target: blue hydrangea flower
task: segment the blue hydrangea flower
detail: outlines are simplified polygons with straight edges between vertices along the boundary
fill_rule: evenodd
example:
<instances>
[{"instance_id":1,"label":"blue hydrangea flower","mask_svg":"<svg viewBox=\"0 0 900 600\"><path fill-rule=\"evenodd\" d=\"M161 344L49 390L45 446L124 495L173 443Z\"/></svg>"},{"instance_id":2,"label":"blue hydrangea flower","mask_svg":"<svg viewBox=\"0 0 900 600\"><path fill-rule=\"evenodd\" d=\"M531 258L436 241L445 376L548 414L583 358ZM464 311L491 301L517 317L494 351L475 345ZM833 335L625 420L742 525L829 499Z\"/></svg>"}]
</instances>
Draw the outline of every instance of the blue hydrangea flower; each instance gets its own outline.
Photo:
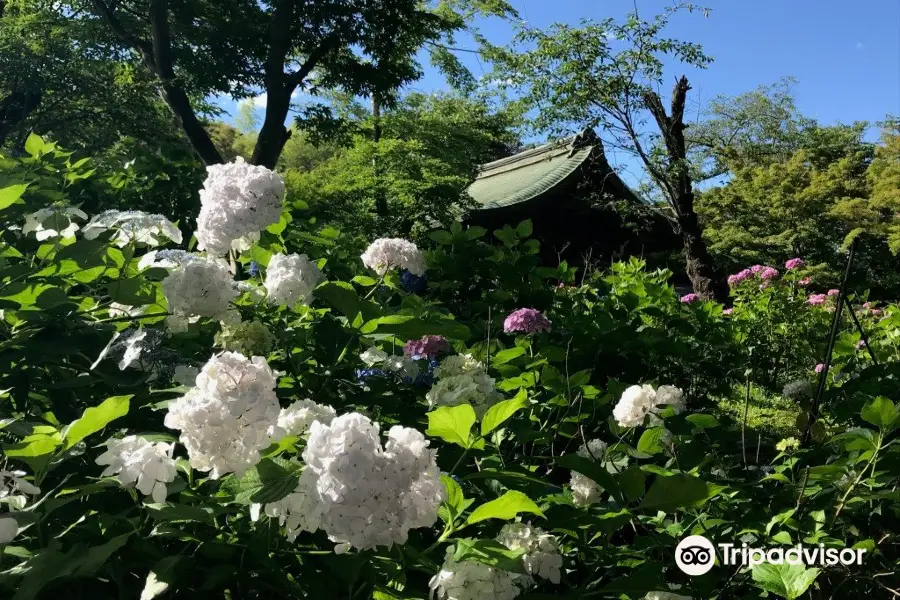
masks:
<instances>
[{"instance_id":1,"label":"blue hydrangea flower","mask_svg":"<svg viewBox=\"0 0 900 600\"><path fill-rule=\"evenodd\" d=\"M259 264L254 261L250 261L248 268L248 272L250 276L255 277L259 275L260 269Z\"/></svg>"},{"instance_id":2,"label":"blue hydrangea flower","mask_svg":"<svg viewBox=\"0 0 900 600\"><path fill-rule=\"evenodd\" d=\"M385 377L390 376L388 372L382 369L376 368L367 368L365 369L356 369L356 376L359 381L363 381L371 377Z\"/></svg>"},{"instance_id":3,"label":"blue hydrangea flower","mask_svg":"<svg viewBox=\"0 0 900 600\"><path fill-rule=\"evenodd\" d=\"M412 384L419 387L430 388L434 383L434 370L439 365L439 361L434 359L427 362L427 370L421 371L418 374L415 379L408 377L404 377L404 382L408 384Z\"/></svg>"},{"instance_id":4,"label":"blue hydrangea flower","mask_svg":"<svg viewBox=\"0 0 900 600\"><path fill-rule=\"evenodd\" d=\"M419 294L425 291L427 283L427 275L417 276L407 270L403 270L400 275L400 278L405 290L409 293L415 294Z\"/></svg>"}]
</instances>

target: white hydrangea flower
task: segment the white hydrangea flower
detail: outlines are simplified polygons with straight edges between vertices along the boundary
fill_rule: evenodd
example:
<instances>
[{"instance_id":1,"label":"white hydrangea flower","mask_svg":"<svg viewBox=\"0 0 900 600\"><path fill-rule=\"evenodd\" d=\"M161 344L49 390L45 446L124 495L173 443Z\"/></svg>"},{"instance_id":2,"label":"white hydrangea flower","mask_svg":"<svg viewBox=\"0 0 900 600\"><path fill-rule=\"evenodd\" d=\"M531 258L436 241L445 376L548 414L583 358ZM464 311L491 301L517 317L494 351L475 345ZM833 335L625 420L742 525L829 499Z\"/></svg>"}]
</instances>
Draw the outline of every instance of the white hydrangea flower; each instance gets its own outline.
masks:
<instances>
[{"instance_id":1,"label":"white hydrangea flower","mask_svg":"<svg viewBox=\"0 0 900 600\"><path fill-rule=\"evenodd\" d=\"M300 255L294 254L286 255L278 253L272 256L266 270L264 285L270 302L294 308L297 304L308 303L316 286L324 279L324 275L315 263L311 262L305 254Z\"/></svg>"},{"instance_id":2,"label":"white hydrangea flower","mask_svg":"<svg viewBox=\"0 0 900 600\"><path fill-rule=\"evenodd\" d=\"M486 372L485 364L473 358L470 353L465 355L454 355L446 357L434 371L435 378L445 377L480 372Z\"/></svg>"},{"instance_id":3,"label":"white hydrangea flower","mask_svg":"<svg viewBox=\"0 0 900 600\"><path fill-rule=\"evenodd\" d=\"M654 592L649 592L644 596L642 600L691 600L691 597L677 594L671 592L658 591Z\"/></svg>"},{"instance_id":4,"label":"white hydrangea flower","mask_svg":"<svg viewBox=\"0 0 900 600\"><path fill-rule=\"evenodd\" d=\"M683 391L678 387L667 385L662 385L657 388L656 393L656 406L667 405L672 406L676 414L681 414L686 407L683 395Z\"/></svg>"},{"instance_id":5,"label":"white hydrangea flower","mask_svg":"<svg viewBox=\"0 0 900 600\"><path fill-rule=\"evenodd\" d=\"M25 479L26 472L17 470L4 470L0 469L0 499L5 499L25 494L35 496L41 493L39 488Z\"/></svg>"},{"instance_id":6,"label":"white hydrangea flower","mask_svg":"<svg viewBox=\"0 0 900 600\"><path fill-rule=\"evenodd\" d=\"M183 396L170 403L164 423L168 428L181 430L180 440L187 450L192 468L209 473L212 480L232 471L239 477L260 461L260 451L270 444L270 428L277 425L280 408L275 392L276 382L274 374L264 358L257 356L249 358L232 351L211 357L196 378L195 385Z\"/></svg>"},{"instance_id":7,"label":"white hydrangea flower","mask_svg":"<svg viewBox=\"0 0 900 600\"><path fill-rule=\"evenodd\" d=\"M124 351L123 356L118 365L120 370L124 370L131 366L140 367L140 358L143 347L141 343L148 335L147 330L141 329L130 334L124 341Z\"/></svg>"},{"instance_id":8,"label":"white hydrangea flower","mask_svg":"<svg viewBox=\"0 0 900 600\"><path fill-rule=\"evenodd\" d=\"M10 517L0 517L0 545L7 544L14 540L18 532L18 525L16 520Z\"/></svg>"},{"instance_id":9,"label":"white hydrangea flower","mask_svg":"<svg viewBox=\"0 0 900 600\"><path fill-rule=\"evenodd\" d=\"M530 575L547 579L555 584L560 583L563 560L559 551L557 539L541 529L522 523L507 523L502 529L496 540L511 550L526 550L522 558L526 572Z\"/></svg>"},{"instance_id":10,"label":"white hydrangea flower","mask_svg":"<svg viewBox=\"0 0 900 600\"><path fill-rule=\"evenodd\" d=\"M26 235L33 232L35 237L39 241L61 237L66 238L73 236L80 228L78 224L74 222L73 217L78 217L84 220L88 220L88 215L78 208L58 206L49 206L38 210L33 213L26 215L22 233Z\"/></svg>"},{"instance_id":11,"label":"white hydrangea flower","mask_svg":"<svg viewBox=\"0 0 900 600\"><path fill-rule=\"evenodd\" d=\"M273 441L278 441L279 435L290 436L300 436L306 433L314 422L318 421L325 425L330 425L336 415L335 409L330 406L318 404L309 399L302 399L281 410L277 420L278 433L273 427Z\"/></svg>"},{"instance_id":12,"label":"white hydrangea flower","mask_svg":"<svg viewBox=\"0 0 900 600\"><path fill-rule=\"evenodd\" d=\"M260 232L280 219L285 191L285 185L280 175L264 167L246 163L242 157L238 157L234 162L208 166L204 187L200 191L201 209L197 219L196 236L199 250L206 250L210 255L221 256L233 249L246 250L258 239Z\"/></svg>"},{"instance_id":13,"label":"white hydrangea flower","mask_svg":"<svg viewBox=\"0 0 900 600\"><path fill-rule=\"evenodd\" d=\"M447 551L446 557L440 571L431 579L429 587L439 600L511 600L520 595L521 590L515 583L515 574L474 561L466 561L458 562L453 560L454 548L450 547Z\"/></svg>"},{"instance_id":14,"label":"white hydrangea flower","mask_svg":"<svg viewBox=\"0 0 900 600\"><path fill-rule=\"evenodd\" d=\"M371 243L361 257L364 265L373 270L379 275L383 275L388 271L394 268L406 269L415 276L423 276L425 271L424 255L414 243L400 238L380 238Z\"/></svg>"},{"instance_id":15,"label":"white hydrangea flower","mask_svg":"<svg viewBox=\"0 0 900 600\"><path fill-rule=\"evenodd\" d=\"M167 323L172 331L184 331L192 318L208 317L220 320L228 320L234 312L229 304L238 294L226 262L216 258L195 256L190 259L183 260L180 266L174 267L172 271L161 283L171 316L167 318Z\"/></svg>"},{"instance_id":16,"label":"white hydrangea flower","mask_svg":"<svg viewBox=\"0 0 900 600\"><path fill-rule=\"evenodd\" d=\"M387 353L380 349L374 346L373 346L364 351L360 356L360 358L367 366L372 367L383 364L390 357Z\"/></svg>"},{"instance_id":17,"label":"white hydrangea flower","mask_svg":"<svg viewBox=\"0 0 900 600\"><path fill-rule=\"evenodd\" d=\"M173 379L181 385L192 386L195 384L197 375L200 373L200 369L194 366L188 365L177 365L174 370Z\"/></svg>"},{"instance_id":18,"label":"white hydrangea flower","mask_svg":"<svg viewBox=\"0 0 900 600\"><path fill-rule=\"evenodd\" d=\"M307 468L302 474L294 491L283 499L266 505L252 504L250 508L251 520L255 522L259 520L261 510L268 517L278 519L279 525L284 527L286 536L289 542L293 542L302 531L315 531L320 528L321 520L321 513L324 507L319 501L316 489L316 473Z\"/></svg>"},{"instance_id":19,"label":"white hydrangea flower","mask_svg":"<svg viewBox=\"0 0 900 600\"><path fill-rule=\"evenodd\" d=\"M642 386L636 385L626 388L613 411L613 415L621 427L636 427L643 424L644 418L656 403L656 393L652 386L646 384Z\"/></svg>"},{"instance_id":20,"label":"white hydrangea flower","mask_svg":"<svg viewBox=\"0 0 900 600\"><path fill-rule=\"evenodd\" d=\"M117 232L112 241L119 247L123 247L132 242L145 244L151 246L157 246L161 243L160 238L166 238L178 244L182 243L182 235L180 231L172 222L162 215L133 210L126 211L108 210L92 218L83 229L85 239L94 239L102 232L114 228Z\"/></svg>"},{"instance_id":21,"label":"white hydrangea flower","mask_svg":"<svg viewBox=\"0 0 900 600\"><path fill-rule=\"evenodd\" d=\"M107 441L107 450L94 461L99 465L107 465L101 476L116 475L120 483L127 487L133 485L145 496L150 496L155 503L164 503L167 495L167 484L174 481L176 474L175 462L172 456L174 444L161 442L153 443L141 437L131 435L121 439L111 439Z\"/></svg>"},{"instance_id":22,"label":"white hydrangea flower","mask_svg":"<svg viewBox=\"0 0 900 600\"><path fill-rule=\"evenodd\" d=\"M598 502L602 499L604 491L595 481L580 473L571 471L570 487L573 495L573 502L578 506L584 506ZM598 438L588 441L587 445L581 445L576 454L581 457L589 459L602 464L605 460L607 444Z\"/></svg>"},{"instance_id":23,"label":"white hydrangea flower","mask_svg":"<svg viewBox=\"0 0 900 600\"><path fill-rule=\"evenodd\" d=\"M324 530L337 545L335 552L341 553L351 547L361 550L406 543L410 529L432 526L438 517L438 509L446 495L435 460L436 451L428 449L429 443L421 432L395 425L388 433L386 442L382 447L379 425L359 413L351 413L334 418L329 425L316 420L311 425L306 449L302 455L307 466L294 493L286 499L265 507L265 514L278 517L292 538L302 531Z\"/></svg>"},{"instance_id":24,"label":"white hydrangea flower","mask_svg":"<svg viewBox=\"0 0 900 600\"><path fill-rule=\"evenodd\" d=\"M434 371L437 381L425 396L431 408L442 406L455 406L466 403L472 405L478 418L484 415L491 406L502 399L502 395L495 391L494 386L495 380L488 375L484 364L468 355L447 357Z\"/></svg>"},{"instance_id":25,"label":"white hydrangea flower","mask_svg":"<svg viewBox=\"0 0 900 600\"><path fill-rule=\"evenodd\" d=\"M494 379L483 373L477 374L465 374L439 378L426 395L430 408L435 408L441 406L456 406L467 403L471 405L475 411L477 417L482 417L492 405L502 399L501 395L494 390Z\"/></svg>"}]
</instances>

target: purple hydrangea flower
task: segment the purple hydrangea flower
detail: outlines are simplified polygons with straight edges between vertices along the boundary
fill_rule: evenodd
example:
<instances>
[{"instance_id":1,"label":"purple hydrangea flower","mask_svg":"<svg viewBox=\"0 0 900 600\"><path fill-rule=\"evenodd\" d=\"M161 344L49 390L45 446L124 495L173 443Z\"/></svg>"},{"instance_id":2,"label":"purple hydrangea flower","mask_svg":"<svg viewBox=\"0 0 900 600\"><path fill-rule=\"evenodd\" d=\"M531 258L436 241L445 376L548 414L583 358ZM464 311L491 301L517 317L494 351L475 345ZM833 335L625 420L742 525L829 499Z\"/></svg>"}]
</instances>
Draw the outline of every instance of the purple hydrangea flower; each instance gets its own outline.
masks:
<instances>
[{"instance_id":1,"label":"purple hydrangea flower","mask_svg":"<svg viewBox=\"0 0 900 600\"><path fill-rule=\"evenodd\" d=\"M427 278L426 275L418 276L405 269L400 273L400 279L407 293L419 294L425 291L427 284Z\"/></svg>"},{"instance_id":2,"label":"purple hydrangea flower","mask_svg":"<svg viewBox=\"0 0 900 600\"><path fill-rule=\"evenodd\" d=\"M789 270L796 269L805 265L804 261L800 258L792 258L785 263L785 268Z\"/></svg>"},{"instance_id":3,"label":"purple hydrangea flower","mask_svg":"<svg viewBox=\"0 0 900 600\"><path fill-rule=\"evenodd\" d=\"M690 293L681 297L680 300L681 303L690 304L696 302L700 298L694 293Z\"/></svg>"},{"instance_id":4,"label":"purple hydrangea flower","mask_svg":"<svg viewBox=\"0 0 900 600\"><path fill-rule=\"evenodd\" d=\"M825 294L811 294L807 299L806 303L812 305L819 305L824 304L827 298Z\"/></svg>"},{"instance_id":5,"label":"purple hydrangea flower","mask_svg":"<svg viewBox=\"0 0 900 600\"><path fill-rule=\"evenodd\" d=\"M504 321L504 332L511 333L519 332L528 334L543 331L550 331L551 327L551 322L539 311L533 308L520 308L509 314Z\"/></svg>"},{"instance_id":6,"label":"purple hydrangea flower","mask_svg":"<svg viewBox=\"0 0 900 600\"><path fill-rule=\"evenodd\" d=\"M840 294L840 290L836 289L831 289L827 291L827 296L836 296Z\"/></svg>"},{"instance_id":7,"label":"purple hydrangea flower","mask_svg":"<svg viewBox=\"0 0 900 600\"><path fill-rule=\"evenodd\" d=\"M760 265L758 264L750 267L750 269L751 273L756 274L760 273L762 271L766 268L764 265Z\"/></svg>"},{"instance_id":8,"label":"purple hydrangea flower","mask_svg":"<svg viewBox=\"0 0 900 600\"><path fill-rule=\"evenodd\" d=\"M449 343L443 336L437 335L425 335L421 339L415 340L409 340L404 347L404 353L409 357L417 360L423 358L435 358L443 353L449 353L451 348Z\"/></svg>"},{"instance_id":9,"label":"purple hydrangea flower","mask_svg":"<svg viewBox=\"0 0 900 600\"><path fill-rule=\"evenodd\" d=\"M866 344L865 340L861 339L857 342L856 347L857 350L864 348L865 346L866 348Z\"/></svg>"},{"instance_id":10,"label":"purple hydrangea flower","mask_svg":"<svg viewBox=\"0 0 900 600\"><path fill-rule=\"evenodd\" d=\"M823 370L824 372L825 367L824 363L820 363L815 366L815 372L817 373L821 373Z\"/></svg>"}]
</instances>

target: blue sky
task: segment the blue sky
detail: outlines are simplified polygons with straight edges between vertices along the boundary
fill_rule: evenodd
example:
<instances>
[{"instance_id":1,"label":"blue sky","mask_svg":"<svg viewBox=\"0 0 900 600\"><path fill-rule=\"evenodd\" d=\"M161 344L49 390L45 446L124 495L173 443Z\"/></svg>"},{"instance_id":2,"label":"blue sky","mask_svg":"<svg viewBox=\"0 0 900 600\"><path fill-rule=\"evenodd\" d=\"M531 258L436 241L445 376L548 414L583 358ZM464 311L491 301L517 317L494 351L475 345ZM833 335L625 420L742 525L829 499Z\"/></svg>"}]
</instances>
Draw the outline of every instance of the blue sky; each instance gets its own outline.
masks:
<instances>
[{"instance_id":1,"label":"blue sky","mask_svg":"<svg viewBox=\"0 0 900 600\"><path fill-rule=\"evenodd\" d=\"M770 84L785 76L794 76L799 80L794 90L799 110L825 124L859 120L878 121L888 114L900 115L900 0L710 0L702 5L712 9L709 18L699 13L677 15L667 31L667 36L700 43L715 60L706 70L686 69L674 62L667 66L667 79L685 73L693 85L691 105L696 106L718 94L736 95L764 84ZM636 5L642 17L649 18L671 3L664 0L511 0L521 16L534 27L543 28L554 22L576 23L584 18L622 17ZM508 41L512 34L511 26L497 20L486 20L477 24L484 35L497 44ZM447 88L440 74L425 63L425 76L409 88L425 92ZM479 76L489 71L489 66L480 64L476 55L462 52L459 57ZM457 46L475 47L466 36L460 36ZM234 110L234 102L225 101L222 108Z\"/></svg>"}]
</instances>

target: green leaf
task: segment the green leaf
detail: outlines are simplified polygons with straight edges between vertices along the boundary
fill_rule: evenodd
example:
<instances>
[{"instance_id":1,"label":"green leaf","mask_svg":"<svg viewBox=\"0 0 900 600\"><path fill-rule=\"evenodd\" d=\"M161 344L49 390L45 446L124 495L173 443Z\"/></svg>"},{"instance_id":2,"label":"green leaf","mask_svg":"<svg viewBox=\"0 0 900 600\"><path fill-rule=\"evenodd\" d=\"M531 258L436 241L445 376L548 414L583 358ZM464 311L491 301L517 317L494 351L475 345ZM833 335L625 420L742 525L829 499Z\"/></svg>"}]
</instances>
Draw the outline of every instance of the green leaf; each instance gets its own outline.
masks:
<instances>
[{"instance_id":1,"label":"green leaf","mask_svg":"<svg viewBox=\"0 0 900 600\"><path fill-rule=\"evenodd\" d=\"M589 478L620 502L623 501L622 491L616 481L611 474L596 461L573 454L568 454L561 457L556 463L561 467L566 468L580 473Z\"/></svg>"},{"instance_id":2,"label":"green leaf","mask_svg":"<svg viewBox=\"0 0 900 600\"><path fill-rule=\"evenodd\" d=\"M451 476L447 475L441 475L441 480L445 487L447 496L439 511L439 517L447 523L451 523L474 502L474 499L466 499L461 488Z\"/></svg>"},{"instance_id":3,"label":"green leaf","mask_svg":"<svg viewBox=\"0 0 900 600\"><path fill-rule=\"evenodd\" d=\"M132 306L140 306L154 303L157 296L157 290L156 286L142 277L133 277L110 282L107 287L107 293L113 301Z\"/></svg>"},{"instance_id":4,"label":"green leaf","mask_svg":"<svg viewBox=\"0 0 900 600\"><path fill-rule=\"evenodd\" d=\"M5 209L15 203L19 203L21 197L28 187L28 184L17 184L0 189L0 210Z\"/></svg>"},{"instance_id":5,"label":"green leaf","mask_svg":"<svg viewBox=\"0 0 900 600\"><path fill-rule=\"evenodd\" d=\"M427 414L428 422L428 428L425 434L434 437L438 437L450 443L456 444L464 448L469 448L470 430L476 419L475 411L470 404L462 404L454 407L442 406Z\"/></svg>"},{"instance_id":6,"label":"green leaf","mask_svg":"<svg viewBox=\"0 0 900 600\"><path fill-rule=\"evenodd\" d=\"M684 474L678 474L670 476L658 476L647 493L639 508L644 509L654 509L668 511L683 507L701 505L724 490L725 486L710 484L695 477Z\"/></svg>"},{"instance_id":7,"label":"green leaf","mask_svg":"<svg viewBox=\"0 0 900 600\"><path fill-rule=\"evenodd\" d=\"M642 434L637 445L637 450L640 452L651 456L658 453L664 449L663 444L661 442L664 434L664 430L661 426L657 428L647 429Z\"/></svg>"},{"instance_id":8,"label":"green leaf","mask_svg":"<svg viewBox=\"0 0 900 600\"><path fill-rule=\"evenodd\" d=\"M352 323L358 314L367 319L376 317L379 311L377 306L360 298L357 292L351 284L343 281L329 281L317 287L314 294L323 300L345 317Z\"/></svg>"},{"instance_id":9,"label":"green leaf","mask_svg":"<svg viewBox=\"0 0 900 600\"><path fill-rule=\"evenodd\" d=\"M525 549L511 550L499 542L493 539L476 539L467 538L457 540L453 560L458 561L474 561L507 571L518 573L525 573L522 557L525 553Z\"/></svg>"},{"instance_id":10,"label":"green leaf","mask_svg":"<svg viewBox=\"0 0 900 600\"><path fill-rule=\"evenodd\" d=\"M486 436L515 414L516 412L529 405L527 393L523 387L514 398L496 403L486 412L482 419L481 426L481 435Z\"/></svg>"},{"instance_id":11,"label":"green leaf","mask_svg":"<svg viewBox=\"0 0 900 600\"><path fill-rule=\"evenodd\" d=\"M437 319L427 320L408 315L390 315L366 322L360 330L363 334L380 333L387 333L408 339L420 338L425 335L440 335L453 339L467 340L471 334L468 328L464 324L448 319Z\"/></svg>"},{"instance_id":12,"label":"green leaf","mask_svg":"<svg viewBox=\"0 0 900 600\"><path fill-rule=\"evenodd\" d=\"M869 402L862 408L861 415L862 419L882 429L889 430L893 429L898 418L898 411L896 406L887 398L879 396Z\"/></svg>"},{"instance_id":13,"label":"green leaf","mask_svg":"<svg viewBox=\"0 0 900 600\"><path fill-rule=\"evenodd\" d=\"M795 600L804 594L819 574L819 569L807 568L803 565L778 564L764 563L752 566L752 578L760 588L790 600Z\"/></svg>"},{"instance_id":14,"label":"green leaf","mask_svg":"<svg viewBox=\"0 0 900 600\"><path fill-rule=\"evenodd\" d=\"M351 281L363 287L371 287L377 284L378 281L373 277L361 275L356 275Z\"/></svg>"},{"instance_id":15,"label":"green leaf","mask_svg":"<svg viewBox=\"0 0 900 600\"><path fill-rule=\"evenodd\" d=\"M239 478L233 477L222 485L222 489L235 498L235 502L246 504L256 503L263 504L275 502L286 497L296 489L300 475L300 468L287 460L279 458L265 458Z\"/></svg>"},{"instance_id":16,"label":"green leaf","mask_svg":"<svg viewBox=\"0 0 900 600\"><path fill-rule=\"evenodd\" d=\"M453 235L449 232L445 230L437 230L429 233L429 238L441 245L451 245L453 242Z\"/></svg>"},{"instance_id":17,"label":"green leaf","mask_svg":"<svg viewBox=\"0 0 900 600\"><path fill-rule=\"evenodd\" d=\"M638 467L634 465L622 472L617 474L615 478L626 498L629 502L633 502L642 497L645 491L646 477L645 473Z\"/></svg>"},{"instance_id":18,"label":"green leaf","mask_svg":"<svg viewBox=\"0 0 900 600\"><path fill-rule=\"evenodd\" d=\"M32 458L49 454L53 452L60 443L59 435L55 433L51 435L40 434L28 436L21 441L17 443L5 445L3 448L6 455L10 457L23 458Z\"/></svg>"},{"instance_id":19,"label":"green leaf","mask_svg":"<svg viewBox=\"0 0 900 600\"><path fill-rule=\"evenodd\" d=\"M525 354L525 348L517 346L515 347L503 350L497 353L491 360L491 365L500 365L505 364Z\"/></svg>"},{"instance_id":20,"label":"green leaf","mask_svg":"<svg viewBox=\"0 0 900 600\"><path fill-rule=\"evenodd\" d=\"M706 414L690 414L685 419L698 429L708 429L713 428L719 425L718 421L714 416Z\"/></svg>"},{"instance_id":21,"label":"green leaf","mask_svg":"<svg viewBox=\"0 0 900 600\"><path fill-rule=\"evenodd\" d=\"M531 219L526 219L518 224L515 231L517 236L521 239L527 238L532 235L533 231L533 225Z\"/></svg>"},{"instance_id":22,"label":"green leaf","mask_svg":"<svg viewBox=\"0 0 900 600\"><path fill-rule=\"evenodd\" d=\"M495 519L509 520L521 513L529 513L544 517L543 511L526 495L519 491L509 490L500 497L476 508L469 516L465 524L469 525L489 519Z\"/></svg>"},{"instance_id":23,"label":"green leaf","mask_svg":"<svg viewBox=\"0 0 900 600\"><path fill-rule=\"evenodd\" d=\"M26 140L24 147L25 151L33 158L39 158L41 154L45 151L45 142L41 137L34 133L30 133Z\"/></svg>"},{"instance_id":24,"label":"green leaf","mask_svg":"<svg viewBox=\"0 0 900 600\"><path fill-rule=\"evenodd\" d=\"M63 439L64 449L69 449L88 436L101 430L112 421L126 415L129 410L129 402L133 395L112 396L103 401L100 405L86 409L81 417L67 426L63 433Z\"/></svg>"}]
</instances>

